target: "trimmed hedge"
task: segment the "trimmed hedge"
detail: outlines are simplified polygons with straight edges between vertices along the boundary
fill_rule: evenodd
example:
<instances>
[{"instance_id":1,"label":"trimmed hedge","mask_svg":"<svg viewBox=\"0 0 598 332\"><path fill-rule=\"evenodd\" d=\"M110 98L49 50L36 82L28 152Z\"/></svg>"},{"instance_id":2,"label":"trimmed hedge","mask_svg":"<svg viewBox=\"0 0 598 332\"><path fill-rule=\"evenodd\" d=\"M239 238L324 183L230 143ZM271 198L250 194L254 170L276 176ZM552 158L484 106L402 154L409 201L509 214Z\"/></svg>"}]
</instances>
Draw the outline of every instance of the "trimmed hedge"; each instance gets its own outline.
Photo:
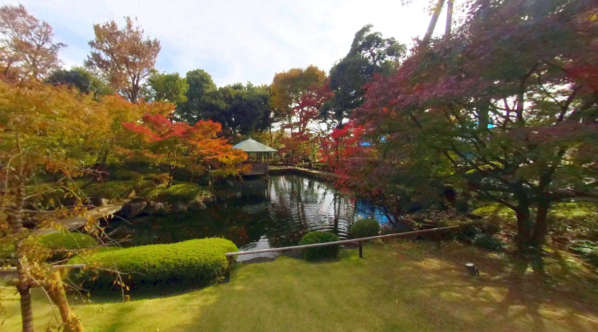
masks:
<instances>
[{"instance_id":1,"label":"trimmed hedge","mask_svg":"<svg viewBox=\"0 0 598 332\"><path fill-rule=\"evenodd\" d=\"M351 226L350 233L352 238L358 238L362 237L375 236L379 234L380 230L380 226L377 220L370 218L362 219L356 222Z\"/></svg>"},{"instance_id":2,"label":"trimmed hedge","mask_svg":"<svg viewBox=\"0 0 598 332\"><path fill-rule=\"evenodd\" d=\"M304 258L308 260L315 260L327 258L337 258L339 250L339 245L330 245L332 246L327 246L312 248L308 248L303 250ZM320 243L330 242L339 240L337 235L329 232L314 231L308 233L303 236L299 243L300 245Z\"/></svg>"},{"instance_id":3,"label":"trimmed hedge","mask_svg":"<svg viewBox=\"0 0 598 332\"><path fill-rule=\"evenodd\" d=\"M68 250L81 249L93 247L97 245L96 239L91 236L87 234L76 232L55 232L42 235L39 238L40 243L47 248L57 250L62 250L60 249Z\"/></svg>"},{"instance_id":4,"label":"trimmed hedge","mask_svg":"<svg viewBox=\"0 0 598 332\"><path fill-rule=\"evenodd\" d=\"M101 269L118 271L125 276L123 278L128 287L132 289L147 286L171 283L195 285L205 285L224 278L231 269L224 253L238 250L234 243L222 238L204 238L169 244L146 245L107 251L102 251L82 257L76 257L70 260L71 264L87 264L89 268L71 272L71 278L82 283L84 287L92 289L112 288L115 280L115 274Z\"/></svg>"}]
</instances>

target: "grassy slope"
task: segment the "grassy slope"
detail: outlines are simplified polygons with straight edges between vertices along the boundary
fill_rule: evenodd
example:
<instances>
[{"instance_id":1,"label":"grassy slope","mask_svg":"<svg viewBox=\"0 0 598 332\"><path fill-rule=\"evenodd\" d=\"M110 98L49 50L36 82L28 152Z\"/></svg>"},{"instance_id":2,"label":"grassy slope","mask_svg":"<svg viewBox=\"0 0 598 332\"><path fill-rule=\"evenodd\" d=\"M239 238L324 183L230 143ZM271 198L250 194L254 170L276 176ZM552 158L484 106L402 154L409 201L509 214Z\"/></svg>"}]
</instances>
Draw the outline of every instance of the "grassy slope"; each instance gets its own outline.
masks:
<instances>
[{"instance_id":1,"label":"grassy slope","mask_svg":"<svg viewBox=\"0 0 598 332\"><path fill-rule=\"evenodd\" d=\"M235 271L230 282L182 294L150 299L135 300L125 303L107 302L74 306L89 331L286 331L449 331L472 330L495 331L594 331L598 330L598 316L596 284L583 281L593 274L582 266L571 269L572 261L557 256L548 260L549 283L538 281L532 272L520 273L525 266L518 264L517 269L498 256L453 243L443 245L441 252L431 243L391 242L385 244L374 244L364 247L365 259L358 259L355 250L343 250L339 262L310 263L291 258L282 257L273 262L244 265ZM20 321L17 298L13 296L3 303L8 318L0 330L17 331ZM55 315L38 293L34 307L38 329L45 328ZM475 261L483 272L478 279L467 277L461 264L466 261Z\"/></svg>"}]
</instances>

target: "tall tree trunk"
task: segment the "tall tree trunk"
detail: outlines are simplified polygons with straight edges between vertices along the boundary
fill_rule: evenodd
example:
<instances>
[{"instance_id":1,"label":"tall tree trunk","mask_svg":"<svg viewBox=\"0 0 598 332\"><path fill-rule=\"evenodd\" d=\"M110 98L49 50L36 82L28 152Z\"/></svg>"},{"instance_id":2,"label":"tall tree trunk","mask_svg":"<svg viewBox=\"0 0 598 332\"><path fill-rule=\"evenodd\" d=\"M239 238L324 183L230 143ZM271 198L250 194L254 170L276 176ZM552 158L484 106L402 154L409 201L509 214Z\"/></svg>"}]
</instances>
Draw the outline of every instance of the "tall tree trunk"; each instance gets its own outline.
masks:
<instances>
[{"instance_id":1,"label":"tall tree trunk","mask_svg":"<svg viewBox=\"0 0 598 332\"><path fill-rule=\"evenodd\" d=\"M536 219L534 230L532 237L532 245L540 250L545 241L546 235L548 231L548 224L547 215L549 210L550 202L547 200L540 200L538 204Z\"/></svg>"},{"instance_id":2,"label":"tall tree trunk","mask_svg":"<svg viewBox=\"0 0 598 332\"><path fill-rule=\"evenodd\" d=\"M33 320L33 316L31 300L30 287L21 283L21 273L19 273L19 282L17 286L18 291L20 296L20 302L22 325L22 332L34 332Z\"/></svg>"},{"instance_id":3,"label":"tall tree trunk","mask_svg":"<svg viewBox=\"0 0 598 332\"><path fill-rule=\"evenodd\" d=\"M61 276L59 271L53 271L51 276L45 286L52 301L58 307L64 326L64 332L83 332L83 327L80 321L72 311L68 302Z\"/></svg>"},{"instance_id":4,"label":"tall tree trunk","mask_svg":"<svg viewBox=\"0 0 598 332\"><path fill-rule=\"evenodd\" d=\"M30 291L31 283L27 270L27 260L22 245L22 240L26 231L23 225L24 189L24 184L19 176L19 182L16 186L15 195L15 200L8 210L8 220L12 233L16 240L17 270L17 277L18 279L16 287L20 296L20 301L22 324L22 332L34 332L33 321L33 316Z\"/></svg>"},{"instance_id":5,"label":"tall tree trunk","mask_svg":"<svg viewBox=\"0 0 598 332\"><path fill-rule=\"evenodd\" d=\"M518 230L517 239L518 251L523 252L529 247L532 233L532 226L530 218L530 203L526 193L521 190L515 194L518 201L518 205L516 209L517 225Z\"/></svg>"},{"instance_id":6,"label":"tall tree trunk","mask_svg":"<svg viewBox=\"0 0 598 332\"><path fill-rule=\"evenodd\" d=\"M442 8L445 0L438 0L438 1L435 8L426 33L423 40L423 45L427 45L433 33L439 17Z\"/></svg>"}]
</instances>

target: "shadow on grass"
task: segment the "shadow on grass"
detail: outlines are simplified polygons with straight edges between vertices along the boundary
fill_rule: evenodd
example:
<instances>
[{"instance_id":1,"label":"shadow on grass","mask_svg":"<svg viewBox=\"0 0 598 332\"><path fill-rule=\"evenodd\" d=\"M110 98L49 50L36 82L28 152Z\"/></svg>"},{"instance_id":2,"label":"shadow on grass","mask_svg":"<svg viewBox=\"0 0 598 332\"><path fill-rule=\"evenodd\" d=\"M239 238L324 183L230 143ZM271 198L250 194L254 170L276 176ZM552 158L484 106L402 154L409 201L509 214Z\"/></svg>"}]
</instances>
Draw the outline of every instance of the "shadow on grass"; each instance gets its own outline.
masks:
<instances>
[{"instance_id":1,"label":"shadow on grass","mask_svg":"<svg viewBox=\"0 0 598 332\"><path fill-rule=\"evenodd\" d=\"M583 301L584 289L577 287L573 289L563 289L563 284L571 285L571 280L565 280L563 278L579 277L559 255L552 255L550 259L555 259L560 267L559 276L547 272L545 260L540 257L517 257L504 254L495 256L478 250L460 250L456 252L438 250L429 252L437 258L448 262L451 266L426 272L420 265L412 269L412 273L419 273L421 280L428 284L420 287L436 289L433 291L422 291L421 293L430 296L435 292L447 292L459 300L451 301L456 305L460 302L468 304L473 312L477 311L479 316L472 319L483 317L488 325L509 326L513 321L530 322L526 327L530 331L553 331L550 322L557 319L574 331L593 331L594 329L580 323L580 315L594 316L593 323L598 313L593 303ZM475 262L483 273L481 277L468 277L462 264L469 261ZM463 272L460 282L445 276L456 270ZM489 299L489 290L495 296ZM596 293L589 298L596 299ZM444 313L450 315L450 311Z\"/></svg>"},{"instance_id":2,"label":"shadow on grass","mask_svg":"<svg viewBox=\"0 0 598 332\"><path fill-rule=\"evenodd\" d=\"M83 292L79 292L71 294L71 298L74 304L100 304L124 302L138 300L143 300L170 297L181 295L208 287L213 284L203 285L179 283L162 283L154 285L143 285L130 291L124 292L119 288L115 287L111 289L104 288L91 290L87 293Z\"/></svg>"}]
</instances>

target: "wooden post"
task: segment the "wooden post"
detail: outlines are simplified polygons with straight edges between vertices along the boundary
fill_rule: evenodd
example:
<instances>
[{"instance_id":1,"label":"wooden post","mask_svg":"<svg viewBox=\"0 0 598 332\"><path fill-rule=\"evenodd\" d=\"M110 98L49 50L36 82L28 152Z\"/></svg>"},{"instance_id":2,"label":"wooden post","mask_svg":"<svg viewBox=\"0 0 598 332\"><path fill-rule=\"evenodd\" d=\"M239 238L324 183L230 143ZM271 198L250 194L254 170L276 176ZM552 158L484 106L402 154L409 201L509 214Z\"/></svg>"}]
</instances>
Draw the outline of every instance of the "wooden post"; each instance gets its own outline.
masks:
<instances>
[{"instance_id":1,"label":"wooden post","mask_svg":"<svg viewBox=\"0 0 598 332\"><path fill-rule=\"evenodd\" d=\"M358 242L359 246L359 257L362 258L363 258L362 242L363 241L360 241Z\"/></svg>"},{"instance_id":2,"label":"wooden post","mask_svg":"<svg viewBox=\"0 0 598 332\"><path fill-rule=\"evenodd\" d=\"M474 263L469 262L465 264L465 266L467 270L471 276L479 276L479 270L475 265Z\"/></svg>"},{"instance_id":3,"label":"wooden post","mask_svg":"<svg viewBox=\"0 0 598 332\"><path fill-rule=\"evenodd\" d=\"M234 263L235 263L235 257L233 256L226 256L228 264L226 276L225 275L225 280L226 282L230 281L230 277Z\"/></svg>"}]
</instances>

